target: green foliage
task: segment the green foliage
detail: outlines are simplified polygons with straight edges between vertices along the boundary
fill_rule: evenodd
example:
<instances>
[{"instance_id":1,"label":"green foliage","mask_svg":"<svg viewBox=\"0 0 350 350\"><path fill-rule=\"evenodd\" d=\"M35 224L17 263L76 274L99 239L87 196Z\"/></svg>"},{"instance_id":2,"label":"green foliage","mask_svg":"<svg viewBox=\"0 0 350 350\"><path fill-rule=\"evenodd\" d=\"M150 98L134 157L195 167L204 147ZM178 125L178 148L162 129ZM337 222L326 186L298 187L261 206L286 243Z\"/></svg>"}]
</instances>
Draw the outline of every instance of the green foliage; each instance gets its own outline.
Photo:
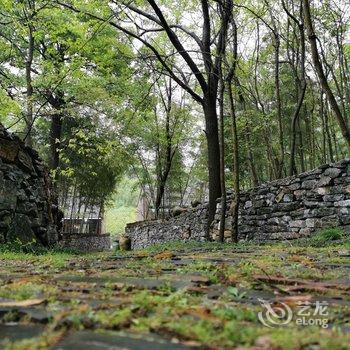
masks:
<instances>
[{"instance_id":1,"label":"green foliage","mask_svg":"<svg viewBox=\"0 0 350 350\"><path fill-rule=\"evenodd\" d=\"M75 0L69 3L80 11L71 11L52 1L16 1L0 0L0 121L24 135L29 104L33 105L34 124L31 132L35 147L49 164L54 157L53 143L60 149L60 167L53 173L61 200L74 195L101 208L111 200L124 173L132 174L139 190L154 207L167 167L169 148L172 155L172 164L166 180L162 205L166 216L168 208L177 205L187 205L192 200L205 200L208 186L207 146L202 108L168 76L147 46L130 39L108 23L110 18L134 31L122 6L115 14L118 5L105 1L89 1ZM298 173L321 164L348 156L348 151L334 116L322 94L309 58L306 63L307 88L294 136L291 129L291 119L296 106L301 76L300 37L299 29L293 22L288 21L281 4L243 0L235 4L233 13L237 28L238 47L237 78L233 85L239 144L239 171L241 188L248 188L255 184L252 178L254 168L259 183L288 175L293 137L296 141L296 166ZM350 50L347 41L349 27L345 1L312 4L316 32L322 52L322 59L332 89L344 115L349 114L350 109L348 91ZM196 43L180 26L201 38L203 32L196 21L201 15L200 1L182 1L178 2L160 1L161 6L167 13L166 18L177 25L173 30L186 47L201 71L203 67ZM168 66L197 93L201 94L200 88L182 63L164 31L155 30L144 35L166 60ZM233 186L233 144L228 96L224 94L224 140L227 189ZM134 204L116 203L107 214L109 231L122 232L122 225L135 217ZM278 55L281 109L281 121L278 116L275 75L276 71L275 50L277 46L271 29L275 25L280 43ZM33 31L34 47L31 75L33 93L31 97L25 97L28 86L25 67L29 60L29 31ZM53 141L50 133L57 115L62 119L61 135ZM212 7L210 11L213 39L219 27L218 12ZM232 36L228 36L224 70L227 74L227 63L232 61ZM134 5L147 12L151 10L147 1L135 1ZM300 15L297 3L286 4L298 19ZM145 19L145 27L154 25ZM214 57L217 48L213 43L212 50ZM121 216L126 220L114 219Z\"/></svg>"},{"instance_id":2,"label":"green foliage","mask_svg":"<svg viewBox=\"0 0 350 350\"><path fill-rule=\"evenodd\" d=\"M236 287L231 286L227 288L227 291L229 295L235 298L239 299L243 299L245 297L246 293L244 292L240 292L238 288Z\"/></svg>"},{"instance_id":3,"label":"green foliage","mask_svg":"<svg viewBox=\"0 0 350 350\"><path fill-rule=\"evenodd\" d=\"M0 287L0 297L18 300L24 300L37 298L43 291L49 288L50 288L43 284L32 283L28 282L30 283L22 284L16 284ZM51 292L53 291L52 289Z\"/></svg>"},{"instance_id":4,"label":"green foliage","mask_svg":"<svg viewBox=\"0 0 350 350\"><path fill-rule=\"evenodd\" d=\"M32 241L24 243L19 239L17 238L16 240L3 244L0 245L0 252L5 253L3 252L7 252L26 253L24 254L31 253L39 253L39 254L46 251L46 249L42 247L42 245L37 243L34 239Z\"/></svg>"},{"instance_id":5,"label":"green foliage","mask_svg":"<svg viewBox=\"0 0 350 350\"><path fill-rule=\"evenodd\" d=\"M127 223L135 222L137 213L136 208L131 206L118 206L120 207L108 208L105 214L106 226L106 232L111 233L113 237L114 235L119 236L125 233L125 227Z\"/></svg>"},{"instance_id":6,"label":"green foliage","mask_svg":"<svg viewBox=\"0 0 350 350\"><path fill-rule=\"evenodd\" d=\"M349 241L349 234L346 234L342 228L340 227L331 227L322 230L311 236L308 240L308 244L315 247L321 247L330 245L334 244L334 241L347 240Z\"/></svg>"},{"instance_id":7,"label":"green foliage","mask_svg":"<svg viewBox=\"0 0 350 350\"><path fill-rule=\"evenodd\" d=\"M20 130L24 127L28 101L21 96L23 90L28 89L24 67L27 61L28 45L28 31L32 29L34 40L34 47L31 77L34 93L32 97L34 123L31 133L42 156L49 162L53 157L50 130L54 122L50 115L60 113L62 120L62 135L54 141L60 150L60 167L54 174L58 189L64 191L77 185L80 195L86 197L89 202L102 204L110 198L122 173L128 165L127 158L116 132L104 123L113 118L117 113L133 83L129 78L133 71L129 64L133 54L130 47L121 42L113 29L96 21L73 12L64 11L54 3L36 0L33 8L31 2L12 2L1 0L0 5L2 9L0 29L0 75L6 78L0 88L0 120L7 126L14 124L14 129ZM102 16L108 8L99 3L99 11ZM101 121L101 115L105 120Z\"/></svg>"},{"instance_id":8,"label":"green foliage","mask_svg":"<svg viewBox=\"0 0 350 350\"><path fill-rule=\"evenodd\" d=\"M137 181L133 178L126 174L118 184L115 195L114 195L110 205L111 208L126 207L136 207L138 202L139 194L139 190L137 187Z\"/></svg>"},{"instance_id":9,"label":"green foliage","mask_svg":"<svg viewBox=\"0 0 350 350\"><path fill-rule=\"evenodd\" d=\"M105 130L99 130L99 134L94 126L90 125L84 130L79 130L69 142L67 149L61 153L62 169L60 174L63 178L64 183L70 182L76 185L79 194L84 197L92 199L95 204L104 203L114 191L119 180L127 164L126 156L120 144L110 135Z\"/></svg>"},{"instance_id":10,"label":"green foliage","mask_svg":"<svg viewBox=\"0 0 350 350\"><path fill-rule=\"evenodd\" d=\"M189 243L189 249L185 252L177 242L170 246L177 257L186 261L187 275L171 274L167 272L170 267L178 269L178 261L160 260L145 251L129 252L116 261L111 260L110 253L75 255L52 251L42 255L7 253L1 256L1 274L13 274L13 278L4 280L4 284L0 287L0 297L12 299L19 304L23 301L29 304L38 298L46 302L45 308L55 314L48 321L46 332L31 340L6 342L0 339L0 346L5 349L48 349L54 347L64 334L78 330L98 331L101 335L130 333L143 339L148 332L163 337L168 335L182 343L194 345L199 348L217 348L254 347L261 343L269 349L277 348L286 349L307 348L316 346L320 349L348 349L349 336L341 330L346 325L349 308L345 305L329 305L327 318L332 322L332 327L326 330L316 327L297 327L293 321L286 327L267 328L259 322L258 314L262 309L256 302L256 294L281 292L281 285L270 282L268 277L302 278L317 301L330 297L335 290L342 294L344 285L334 280L334 287L313 290L317 283L338 278L345 279L347 261L341 252L345 246L338 240L338 246L317 248L308 246L294 247L289 244L256 245L250 244L233 246L194 242ZM207 272L221 276L215 281L202 280L206 284L200 288L172 288L172 282L184 281ZM2 322L20 322L24 324L33 323L21 312L12 311L3 316ZM297 293L293 295L284 295L282 300L286 300L295 312L298 307L297 301L306 297ZM135 287L132 275L147 285L148 281L162 281L155 287ZM254 266L255 274L266 276L266 281L259 283L256 278L244 270L247 265ZM337 264L343 264L345 268L337 269L340 275L336 276L330 260L325 260L326 255L338 259ZM296 270L290 266L291 261L303 264L303 268ZM220 293L215 300L208 296L211 291ZM221 262L226 259L241 261L237 264ZM248 296L243 300L238 300L242 295L243 288Z\"/></svg>"},{"instance_id":11,"label":"green foliage","mask_svg":"<svg viewBox=\"0 0 350 350\"><path fill-rule=\"evenodd\" d=\"M123 177L123 179L118 183L116 191L112 199L108 202L105 213L106 232L111 233L113 235L121 235L124 233L126 224L132 222L136 221L137 211L137 205L139 194L135 187L137 185L137 181L133 179L127 177Z\"/></svg>"}]
</instances>

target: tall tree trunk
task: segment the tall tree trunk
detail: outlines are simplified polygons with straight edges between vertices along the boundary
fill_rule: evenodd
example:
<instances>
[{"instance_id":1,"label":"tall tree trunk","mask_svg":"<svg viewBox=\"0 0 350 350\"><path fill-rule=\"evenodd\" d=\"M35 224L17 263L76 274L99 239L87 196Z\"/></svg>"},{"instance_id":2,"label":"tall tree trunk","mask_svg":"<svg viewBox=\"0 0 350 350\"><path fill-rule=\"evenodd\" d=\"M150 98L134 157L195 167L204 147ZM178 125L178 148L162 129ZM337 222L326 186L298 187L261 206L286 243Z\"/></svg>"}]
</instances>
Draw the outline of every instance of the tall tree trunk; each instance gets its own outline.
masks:
<instances>
[{"instance_id":1,"label":"tall tree trunk","mask_svg":"<svg viewBox=\"0 0 350 350\"><path fill-rule=\"evenodd\" d=\"M254 158L253 147L252 145L250 132L251 132L250 126L247 125L245 129L245 137L248 147L248 159L250 167L251 172L252 180L253 187L257 187L259 184L259 177L257 172Z\"/></svg>"},{"instance_id":2,"label":"tall tree trunk","mask_svg":"<svg viewBox=\"0 0 350 350\"><path fill-rule=\"evenodd\" d=\"M231 205L232 225L232 242L238 242L238 230L239 208L240 193L239 174L239 160L238 143L237 126L235 109L232 88L231 83L228 87L229 100L230 106L230 111L232 127L233 143L233 166L234 170L233 174L234 190L234 198Z\"/></svg>"},{"instance_id":3,"label":"tall tree trunk","mask_svg":"<svg viewBox=\"0 0 350 350\"><path fill-rule=\"evenodd\" d=\"M255 44L255 48L256 54L254 65L254 76L253 74L254 82L254 89L256 96L256 104L257 110L261 112L266 117L266 112L265 107L261 99L259 90L258 73L259 52L260 50L260 30L259 23L257 20L257 36ZM269 138L269 131L267 128L266 123L264 123L263 128L264 140L266 144L266 151L268 163L269 171L270 172L269 176L269 180L276 179L278 176L278 166L276 169L276 164L274 160L274 151L272 147L271 142Z\"/></svg>"},{"instance_id":4,"label":"tall tree trunk","mask_svg":"<svg viewBox=\"0 0 350 350\"><path fill-rule=\"evenodd\" d=\"M253 150L253 146L251 140L251 127L248 120L245 126L244 133L244 137L248 146L247 154L248 152L248 158L252 179L253 186L255 187L259 185L259 177L257 173L256 167ZM238 91L238 99L242 110L246 113L247 111L246 102L243 94L243 90L239 79L234 73L232 77ZM233 24L234 28L234 33L236 33L236 29L235 24ZM234 34L234 41L236 37L236 34ZM236 67L231 67L234 68Z\"/></svg>"},{"instance_id":5,"label":"tall tree trunk","mask_svg":"<svg viewBox=\"0 0 350 350\"><path fill-rule=\"evenodd\" d=\"M60 155L62 133L63 117L63 111L65 104L63 91L58 90L55 97L52 93L48 93L47 97L50 104L55 110L51 117L50 132L49 138L50 150L50 154L49 161L50 169L53 174L53 190L52 203L58 207L58 183L59 177Z\"/></svg>"},{"instance_id":6,"label":"tall tree trunk","mask_svg":"<svg viewBox=\"0 0 350 350\"><path fill-rule=\"evenodd\" d=\"M324 164L327 162L327 158L326 139L326 134L325 121L325 117L323 97L323 92L321 89L320 96L320 110L322 125L322 164Z\"/></svg>"},{"instance_id":7,"label":"tall tree trunk","mask_svg":"<svg viewBox=\"0 0 350 350\"><path fill-rule=\"evenodd\" d=\"M219 240L220 242L224 242L224 234L226 222L226 206L227 200L225 178L225 148L224 125L224 95L225 85L222 76L222 70L220 70L220 90L219 103L220 137L220 173L221 195L221 213L220 217Z\"/></svg>"},{"instance_id":8,"label":"tall tree trunk","mask_svg":"<svg viewBox=\"0 0 350 350\"><path fill-rule=\"evenodd\" d=\"M26 85L27 89L26 94L26 120L25 141L26 145L32 147L33 145L32 135L33 119L33 94L32 75L31 75L33 59L34 51L34 43L33 28L31 23L29 23L28 28L28 48L27 57L25 65L26 79Z\"/></svg>"},{"instance_id":9,"label":"tall tree trunk","mask_svg":"<svg viewBox=\"0 0 350 350\"><path fill-rule=\"evenodd\" d=\"M303 103L305 95L306 89L305 64L305 58L306 54L305 41L304 22L303 20L299 21L287 8L284 1L282 0L282 5L289 18L294 21L299 30L300 38L300 80L298 74L298 70L299 69L295 68L295 76L297 84L297 101L295 109L292 117L291 130L291 148L290 163L289 174L292 175L297 174L296 159L296 145L297 127L299 124L300 138L301 142L301 134L299 118L300 113ZM302 15L302 3L300 0L300 4L299 11ZM303 164L303 157L300 162Z\"/></svg>"},{"instance_id":10,"label":"tall tree trunk","mask_svg":"<svg viewBox=\"0 0 350 350\"><path fill-rule=\"evenodd\" d=\"M310 42L312 58L314 66L322 87L326 95L338 123L339 127L349 149L350 151L350 130L341 111L333 93L329 85L323 69L317 47L317 37L314 30L312 20L309 0L303 0L303 11L305 23L307 29L309 42Z\"/></svg>"},{"instance_id":11,"label":"tall tree trunk","mask_svg":"<svg viewBox=\"0 0 350 350\"><path fill-rule=\"evenodd\" d=\"M57 112L53 114L51 119L50 136L50 148L51 152L50 159L50 167L52 171L58 172L57 171L59 167L59 159L60 145L62 130L62 115L60 111L57 111ZM57 180L57 174L53 177Z\"/></svg>"},{"instance_id":12,"label":"tall tree trunk","mask_svg":"<svg viewBox=\"0 0 350 350\"><path fill-rule=\"evenodd\" d=\"M302 82L300 88L298 100L296 108L293 114L292 120L291 131L292 135L291 136L291 147L290 164L289 175L293 176L291 175L297 174L296 159L295 161L296 155L296 143L297 127L300 110L302 106L305 94L306 88L306 83L304 78Z\"/></svg>"},{"instance_id":13,"label":"tall tree trunk","mask_svg":"<svg viewBox=\"0 0 350 350\"><path fill-rule=\"evenodd\" d=\"M264 1L268 9L271 18L272 26L268 26L272 33L274 42L274 60L275 64L274 73L275 86L277 111L277 117L279 133L279 148L280 155L276 159L277 177L281 178L283 173L284 167L285 150L284 143L284 132L282 116L282 103L281 98L280 75L280 63L279 59L280 53L280 37L277 24L271 6L267 0Z\"/></svg>"},{"instance_id":14,"label":"tall tree trunk","mask_svg":"<svg viewBox=\"0 0 350 350\"><path fill-rule=\"evenodd\" d=\"M279 133L280 156L278 160L278 175L277 173L278 178L281 178L283 173L285 152L284 145L284 134L282 116L281 88L280 87L280 65L279 60L280 44L280 40L279 36L277 32L274 33L275 49L275 84L276 94L277 114Z\"/></svg>"},{"instance_id":15,"label":"tall tree trunk","mask_svg":"<svg viewBox=\"0 0 350 350\"><path fill-rule=\"evenodd\" d=\"M232 81L235 81L239 90L239 98L243 106L244 111L245 109L245 102L236 72L238 56L238 50L237 27L236 23L234 18L232 18L233 40L233 60L231 68L227 78L229 105L231 120L231 125L233 141L233 171L234 193L234 197L231 204L232 227L231 236L233 242L238 242L238 229L239 207L240 194L239 173L239 161L238 138L237 128L236 115L233 92L232 89Z\"/></svg>"},{"instance_id":16,"label":"tall tree trunk","mask_svg":"<svg viewBox=\"0 0 350 350\"><path fill-rule=\"evenodd\" d=\"M218 11L220 14L220 29L218 33L218 43L216 49L216 56L214 61L211 56L211 21L209 11L209 1L205 0L201 0L203 19L202 52L203 61L207 77L207 84L203 91L203 107L206 124L206 133L208 149L209 188L209 210L208 215L207 238L210 236L210 228L215 215L216 207L216 199L222 196L227 196L222 191L222 183L225 181L224 176L221 176L221 164L225 165L221 160L220 144L219 140L218 121L216 108L216 104L218 95L218 87L220 79L222 79L222 61L226 51L227 32L232 14L232 0L225 0L218 3Z\"/></svg>"},{"instance_id":17,"label":"tall tree trunk","mask_svg":"<svg viewBox=\"0 0 350 350\"><path fill-rule=\"evenodd\" d=\"M172 152L170 148L169 153L167 149L167 158L165 168L162 172L162 173L159 179L159 183L157 187L155 205L156 218L160 217L159 216L159 213L163 198L164 198L165 188L169 173L170 173L172 162L173 155L175 154L175 151Z\"/></svg>"},{"instance_id":18,"label":"tall tree trunk","mask_svg":"<svg viewBox=\"0 0 350 350\"><path fill-rule=\"evenodd\" d=\"M299 147L299 154L301 171L302 173L306 171L305 163L304 148L304 141L303 134L302 130L300 116L298 119L298 129Z\"/></svg>"},{"instance_id":19,"label":"tall tree trunk","mask_svg":"<svg viewBox=\"0 0 350 350\"><path fill-rule=\"evenodd\" d=\"M167 99L162 98L163 105L165 110L165 135L166 139L165 154L165 163L162 167L162 162L159 158L158 165L159 170L158 173L158 182L156 191L155 208L156 218L158 218L160 209L163 201L163 218L164 216L164 196L166 185L168 178L172 165L173 158L176 152L177 146L173 147L172 138L172 133L170 129L170 122L172 107L172 81L173 80L169 79L169 84L166 88ZM161 153L158 149L158 159ZM160 142L159 139L158 146Z\"/></svg>"},{"instance_id":20,"label":"tall tree trunk","mask_svg":"<svg viewBox=\"0 0 350 350\"><path fill-rule=\"evenodd\" d=\"M208 151L208 163L209 185L209 197L208 220L206 231L206 238L210 239L210 227L214 219L216 210L216 202L217 198L221 197L220 174L220 151L218 133L218 124L216 106L216 96L206 96L203 103L203 109L206 122L205 129Z\"/></svg>"},{"instance_id":21,"label":"tall tree trunk","mask_svg":"<svg viewBox=\"0 0 350 350\"><path fill-rule=\"evenodd\" d=\"M325 129L327 137L328 146L329 154L329 160L332 162L334 162L334 158L332 142L331 134L330 130L329 125L328 111L326 110L324 115L325 119Z\"/></svg>"}]
</instances>

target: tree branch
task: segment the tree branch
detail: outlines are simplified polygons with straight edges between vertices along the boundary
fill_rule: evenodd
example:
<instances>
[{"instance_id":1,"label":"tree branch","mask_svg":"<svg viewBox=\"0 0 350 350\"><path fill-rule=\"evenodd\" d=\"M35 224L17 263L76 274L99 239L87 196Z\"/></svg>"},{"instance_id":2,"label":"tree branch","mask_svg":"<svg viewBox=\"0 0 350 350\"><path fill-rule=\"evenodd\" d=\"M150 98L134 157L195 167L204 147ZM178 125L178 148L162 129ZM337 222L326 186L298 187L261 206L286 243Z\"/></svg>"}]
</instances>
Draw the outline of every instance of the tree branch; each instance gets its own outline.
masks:
<instances>
[{"instance_id":1,"label":"tree branch","mask_svg":"<svg viewBox=\"0 0 350 350\"><path fill-rule=\"evenodd\" d=\"M179 53L185 61L191 70L193 72L201 87L204 93L207 89L207 83L199 69L191 57L181 43L179 39L172 29L170 28L168 23L159 7L157 5L154 0L147 0L154 10L167 34L169 39Z\"/></svg>"},{"instance_id":2,"label":"tree branch","mask_svg":"<svg viewBox=\"0 0 350 350\"><path fill-rule=\"evenodd\" d=\"M114 27L122 32L127 35L138 40L144 44L148 48L153 52L158 60L174 80L178 84L192 96L197 102L202 103L202 97L193 91L189 86L176 76L172 70L167 64L159 52L155 47L135 33L132 32L109 19L104 19L96 15L78 9L71 5L62 2L58 0L56 2L60 5L74 12L78 13L82 13L96 20L105 22L109 23L113 27Z\"/></svg>"}]
</instances>

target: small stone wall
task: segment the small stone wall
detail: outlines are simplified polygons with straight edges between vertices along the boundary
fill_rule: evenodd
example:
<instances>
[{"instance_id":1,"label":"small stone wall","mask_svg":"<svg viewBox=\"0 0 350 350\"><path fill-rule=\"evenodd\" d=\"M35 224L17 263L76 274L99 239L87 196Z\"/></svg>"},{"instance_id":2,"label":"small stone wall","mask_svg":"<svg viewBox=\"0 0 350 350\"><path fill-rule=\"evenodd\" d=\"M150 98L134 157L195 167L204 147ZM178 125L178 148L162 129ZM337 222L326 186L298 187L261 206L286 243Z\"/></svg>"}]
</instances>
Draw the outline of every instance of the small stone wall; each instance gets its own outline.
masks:
<instances>
[{"instance_id":1,"label":"small stone wall","mask_svg":"<svg viewBox=\"0 0 350 350\"><path fill-rule=\"evenodd\" d=\"M109 250L111 249L111 242L110 235L107 234L103 235L97 235L77 234L72 235L65 235L63 239L59 243L59 247L66 249L69 249L82 252L97 252Z\"/></svg>"},{"instance_id":2,"label":"small stone wall","mask_svg":"<svg viewBox=\"0 0 350 350\"><path fill-rule=\"evenodd\" d=\"M127 225L125 230L126 236L130 237L132 249L137 248L145 247L149 245L175 240L190 240L205 241L205 229L207 222L207 203L194 209L188 211L167 221L159 220L155 220L131 223Z\"/></svg>"},{"instance_id":3,"label":"small stone wall","mask_svg":"<svg viewBox=\"0 0 350 350\"><path fill-rule=\"evenodd\" d=\"M0 244L19 239L23 244L35 240L45 246L56 244L57 238L57 232L53 220L50 195L51 185L48 172L36 151L25 146L19 138L7 132L0 123Z\"/></svg>"},{"instance_id":4,"label":"small stone wall","mask_svg":"<svg viewBox=\"0 0 350 350\"><path fill-rule=\"evenodd\" d=\"M346 159L337 163L324 165L314 170L295 176L270 182L242 193L240 200L239 231L239 240L253 240L292 239L310 235L319 228L335 225L345 226L350 224L350 159ZM132 248L141 248L152 244L166 242L172 240L204 240L205 228L207 217L207 204L195 208L191 208L185 213L166 221L150 221L127 224L125 232L131 239ZM232 219L228 210L232 202L233 194L228 192L228 202L225 227L225 240L229 241ZM213 239L217 239L220 222L220 201L218 201L217 210L211 234Z\"/></svg>"}]
</instances>

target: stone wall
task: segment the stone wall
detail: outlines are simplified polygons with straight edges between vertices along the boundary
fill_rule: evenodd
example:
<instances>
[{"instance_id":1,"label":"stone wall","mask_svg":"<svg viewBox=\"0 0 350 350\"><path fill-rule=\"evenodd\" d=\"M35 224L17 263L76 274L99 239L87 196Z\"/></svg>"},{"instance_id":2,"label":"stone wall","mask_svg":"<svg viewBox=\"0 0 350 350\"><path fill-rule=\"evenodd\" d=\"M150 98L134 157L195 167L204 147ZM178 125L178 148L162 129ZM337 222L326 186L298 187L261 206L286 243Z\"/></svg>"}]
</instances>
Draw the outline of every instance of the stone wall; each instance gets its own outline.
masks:
<instances>
[{"instance_id":1,"label":"stone wall","mask_svg":"<svg viewBox=\"0 0 350 350\"><path fill-rule=\"evenodd\" d=\"M205 241L205 229L207 221L207 205L203 204L196 208L190 209L178 216L172 218L166 221L158 220L144 221L127 224L125 230L126 236L130 237L132 249L137 248L145 247L149 245L175 240L190 240Z\"/></svg>"},{"instance_id":2,"label":"stone wall","mask_svg":"<svg viewBox=\"0 0 350 350\"><path fill-rule=\"evenodd\" d=\"M23 243L27 243L35 240L45 246L54 244L57 240L57 232L54 224L51 210L50 191L50 181L48 173L45 167L35 151L27 147L21 142L19 138L7 132L0 123L0 244L12 241L18 239Z\"/></svg>"},{"instance_id":3,"label":"stone wall","mask_svg":"<svg viewBox=\"0 0 350 350\"><path fill-rule=\"evenodd\" d=\"M82 252L97 252L109 250L111 249L111 240L109 234L100 235L80 234L74 234L70 235L65 235L61 241L58 243L61 248L69 249Z\"/></svg>"},{"instance_id":4,"label":"stone wall","mask_svg":"<svg viewBox=\"0 0 350 350\"><path fill-rule=\"evenodd\" d=\"M295 176L267 183L242 193L240 200L239 233L239 240L255 240L292 239L310 235L319 228L335 225L350 225L350 158L337 163L324 165L314 170ZM199 207L190 209L178 216L165 221L150 221L128 224L125 231L127 236L131 238L132 248L144 247L152 244L166 242L172 240L204 240L205 226L207 215L207 205L203 204ZM226 242L230 240L230 230L232 222L229 212L230 205L233 197L233 193L228 193L228 209L226 214L225 235ZM220 204L218 200L217 211L211 232L212 239L217 239L220 222Z\"/></svg>"}]
</instances>

